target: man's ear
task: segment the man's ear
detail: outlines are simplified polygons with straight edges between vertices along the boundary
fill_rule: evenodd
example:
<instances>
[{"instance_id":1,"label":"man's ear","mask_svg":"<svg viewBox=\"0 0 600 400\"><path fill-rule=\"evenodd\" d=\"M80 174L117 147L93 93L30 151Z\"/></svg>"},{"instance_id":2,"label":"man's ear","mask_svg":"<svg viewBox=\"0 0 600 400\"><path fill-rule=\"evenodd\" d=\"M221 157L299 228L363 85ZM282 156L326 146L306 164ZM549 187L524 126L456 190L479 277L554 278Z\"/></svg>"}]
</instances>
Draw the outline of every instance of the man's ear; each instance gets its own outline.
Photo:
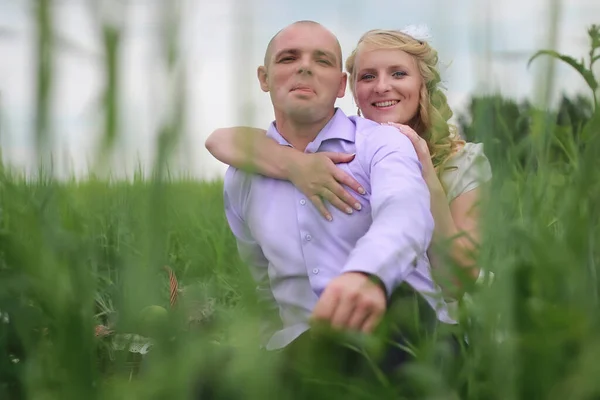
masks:
<instances>
[{"instance_id":1,"label":"man's ear","mask_svg":"<svg viewBox=\"0 0 600 400\"><path fill-rule=\"evenodd\" d=\"M337 97L340 98L344 97L346 89L348 76L347 75L346 73L343 73L340 82L339 91L338 89Z\"/></svg>"},{"instance_id":2,"label":"man's ear","mask_svg":"<svg viewBox=\"0 0 600 400\"><path fill-rule=\"evenodd\" d=\"M267 79L267 70L265 66L259 66L257 70L257 75L260 85L261 89L265 92L269 92L269 89Z\"/></svg>"}]
</instances>

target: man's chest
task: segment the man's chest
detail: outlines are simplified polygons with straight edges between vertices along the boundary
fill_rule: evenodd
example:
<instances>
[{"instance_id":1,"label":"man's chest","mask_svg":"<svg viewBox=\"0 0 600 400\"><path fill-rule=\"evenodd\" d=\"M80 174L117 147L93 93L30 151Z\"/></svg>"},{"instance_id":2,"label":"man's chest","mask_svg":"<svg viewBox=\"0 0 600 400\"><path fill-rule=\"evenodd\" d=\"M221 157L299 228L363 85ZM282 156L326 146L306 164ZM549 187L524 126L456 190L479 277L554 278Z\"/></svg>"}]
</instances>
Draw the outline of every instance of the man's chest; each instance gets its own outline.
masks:
<instances>
[{"instance_id":1,"label":"man's chest","mask_svg":"<svg viewBox=\"0 0 600 400\"><path fill-rule=\"evenodd\" d=\"M312 202L289 182L254 175L243 210L245 219L253 237L261 247L267 257L287 258L316 253L343 252L353 248L358 240L366 233L372 222L371 211L367 196L356 195L362 205L362 210L347 214L335 208L329 203L324 203L333 216L333 221L327 221L319 212Z\"/></svg>"}]
</instances>

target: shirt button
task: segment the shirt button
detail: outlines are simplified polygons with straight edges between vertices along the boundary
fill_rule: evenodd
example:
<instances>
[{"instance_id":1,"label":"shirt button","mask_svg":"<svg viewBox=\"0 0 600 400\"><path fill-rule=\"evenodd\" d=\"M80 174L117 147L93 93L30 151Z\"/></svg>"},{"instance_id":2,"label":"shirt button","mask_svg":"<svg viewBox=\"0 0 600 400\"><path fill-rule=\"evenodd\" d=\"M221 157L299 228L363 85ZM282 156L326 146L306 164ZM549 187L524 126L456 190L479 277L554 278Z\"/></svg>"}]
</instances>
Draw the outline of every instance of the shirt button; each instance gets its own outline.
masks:
<instances>
[{"instance_id":1,"label":"shirt button","mask_svg":"<svg viewBox=\"0 0 600 400\"><path fill-rule=\"evenodd\" d=\"M312 271L313 274L317 274L319 273L319 269L318 268L314 268Z\"/></svg>"},{"instance_id":2,"label":"shirt button","mask_svg":"<svg viewBox=\"0 0 600 400\"><path fill-rule=\"evenodd\" d=\"M307 234L305 237L305 238L307 241L311 241L312 237L310 234Z\"/></svg>"},{"instance_id":3,"label":"shirt button","mask_svg":"<svg viewBox=\"0 0 600 400\"><path fill-rule=\"evenodd\" d=\"M301 205L305 205L306 204L306 200L305 199L301 199L300 202Z\"/></svg>"}]
</instances>

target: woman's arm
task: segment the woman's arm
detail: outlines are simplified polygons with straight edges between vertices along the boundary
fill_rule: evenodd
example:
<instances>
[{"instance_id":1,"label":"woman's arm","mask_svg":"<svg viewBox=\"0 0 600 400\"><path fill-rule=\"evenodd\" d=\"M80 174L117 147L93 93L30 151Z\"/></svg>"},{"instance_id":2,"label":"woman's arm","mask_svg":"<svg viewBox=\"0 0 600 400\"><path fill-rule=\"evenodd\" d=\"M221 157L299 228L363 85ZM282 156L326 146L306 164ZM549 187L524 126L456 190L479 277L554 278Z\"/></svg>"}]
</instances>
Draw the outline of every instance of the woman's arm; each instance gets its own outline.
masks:
<instances>
[{"instance_id":1,"label":"woman's arm","mask_svg":"<svg viewBox=\"0 0 600 400\"><path fill-rule=\"evenodd\" d=\"M437 176L427 179L431 195L431 209L435 222L435 228L432 242L434 247L438 247L442 254L449 256L454 264L462 268L471 279L476 280L480 271L476 264L476 253L480 239L479 230L479 223L480 219L478 208L481 190L477 188L460 195L449 204L444 190ZM451 273L450 280L462 287L460 280L453 271L442 271Z\"/></svg>"},{"instance_id":2,"label":"woman's arm","mask_svg":"<svg viewBox=\"0 0 600 400\"><path fill-rule=\"evenodd\" d=\"M478 233L479 217L477 210L480 194L480 190L477 188L460 195L448 204L447 196L433 165L426 141L419 136L410 126L390 123L411 140L422 165L422 174L430 192L431 210L435 223L430 255L432 266L456 264L474 281L479 275L479 270L475 263L475 255L478 245L479 237ZM449 269L438 267L434 272L443 288L453 297L461 295L464 280L456 272ZM447 256L452 260L448 264Z\"/></svg>"},{"instance_id":3,"label":"woman's arm","mask_svg":"<svg viewBox=\"0 0 600 400\"><path fill-rule=\"evenodd\" d=\"M288 180L290 175L289 169L292 164L292 160L298 151L279 144L274 140L268 137L265 130L247 127L234 127L232 128L221 128L214 131L206 140L205 146L210 153L221 162L245 171L258 173L276 179Z\"/></svg>"},{"instance_id":4,"label":"woman's arm","mask_svg":"<svg viewBox=\"0 0 600 400\"><path fill-rule=\"evenodd\" d=\"M333 219L324 204L323 199L327 200L334 206L342 211L351 213L353 208L360 211L360 203L344 189L342 185L346 185L355 191L362 194L364 190L356 180L334 165L338 163L350 162L355 156L341 153L321 152L312 154L304 153L287 146L283 146L267 136L262 129L246 127L218 128L206 139L205 146L210 153L221 162L245 171L292 182L317 208L322 215L329 220Z\"/></svg>"}]
</instances>

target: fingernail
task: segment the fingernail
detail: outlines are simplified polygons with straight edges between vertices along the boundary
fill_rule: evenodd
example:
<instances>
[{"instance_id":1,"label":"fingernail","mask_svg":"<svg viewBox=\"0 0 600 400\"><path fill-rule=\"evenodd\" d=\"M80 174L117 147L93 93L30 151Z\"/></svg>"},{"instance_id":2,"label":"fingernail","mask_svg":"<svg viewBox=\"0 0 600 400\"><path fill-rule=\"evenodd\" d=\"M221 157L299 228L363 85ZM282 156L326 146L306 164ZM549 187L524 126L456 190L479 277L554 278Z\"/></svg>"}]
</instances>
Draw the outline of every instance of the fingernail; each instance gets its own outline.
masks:
<instances>
[{"instance_id":1,"label":"fingernail","mask_svg":"<svg viewBox=\"0 0 600 400\"><path fill-rule=\"evenodd\" d=\"M347 214L352 214L353 212L352 208L349 208L349 206L346 210Z\"/></svg>"},{"instance_id":2,"label":"fingernail","mask_svg":"<svg viewBox=\"0 0 600 400\"><path fill-rule=\"evenodd\" d=\"M361 204L359 203L355 203L354 206L356 209L357 210L361 210L362 208Z\"/></svg>"},{"instance_id":3,"label":"fingernail","mask_svg":"<svg viewBox=\"0 0 600 400\"><path fill-rule=\"evenodd\" d=\"M360 194L365 194L366 192L364 188L362 187L360 187L359 186L358 191Z\"/></svg>"},{"instance_id":4,"label":"fingernail","mask_svg":"<svg viewBox=\"0 0 600 400\"><path fill-rule=\"evenodd\" d=\"M330 215L328 215L327 214L326 219L331 222L332 220L332 216Z\"/></svg>"}]
</instances>

